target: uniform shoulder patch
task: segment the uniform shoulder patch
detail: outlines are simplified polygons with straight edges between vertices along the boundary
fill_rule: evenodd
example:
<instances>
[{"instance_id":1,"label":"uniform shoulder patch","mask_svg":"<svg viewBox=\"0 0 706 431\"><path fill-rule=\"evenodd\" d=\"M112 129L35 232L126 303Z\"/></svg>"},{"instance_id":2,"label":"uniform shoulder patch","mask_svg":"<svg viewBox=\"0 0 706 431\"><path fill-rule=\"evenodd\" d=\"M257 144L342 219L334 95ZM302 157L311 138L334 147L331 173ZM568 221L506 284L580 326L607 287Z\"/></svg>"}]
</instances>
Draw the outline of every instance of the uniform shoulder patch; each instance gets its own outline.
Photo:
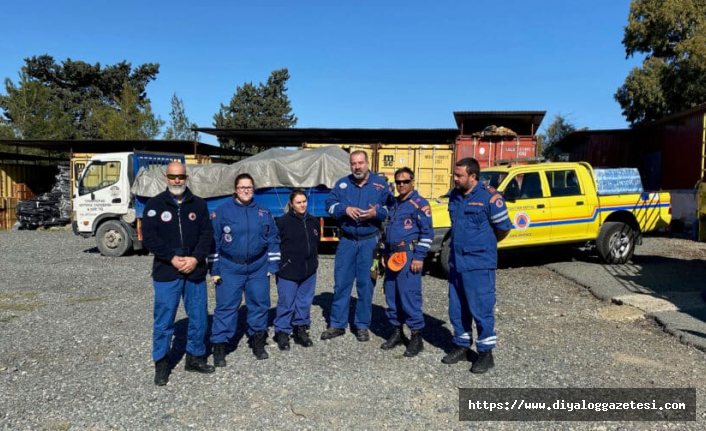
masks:
<instances>
[{"instance_id":1,"label":"uniform shoulder patch","mask_svg":"<svg viewBox=\"0 0 706 431\"><path fill-rule=\"evenodd\" d=\"M494 203L497 200L501 198L501 195L499 194L495 194L491 197L490 202L490 203Z\"/></svg>"}]
</instances>

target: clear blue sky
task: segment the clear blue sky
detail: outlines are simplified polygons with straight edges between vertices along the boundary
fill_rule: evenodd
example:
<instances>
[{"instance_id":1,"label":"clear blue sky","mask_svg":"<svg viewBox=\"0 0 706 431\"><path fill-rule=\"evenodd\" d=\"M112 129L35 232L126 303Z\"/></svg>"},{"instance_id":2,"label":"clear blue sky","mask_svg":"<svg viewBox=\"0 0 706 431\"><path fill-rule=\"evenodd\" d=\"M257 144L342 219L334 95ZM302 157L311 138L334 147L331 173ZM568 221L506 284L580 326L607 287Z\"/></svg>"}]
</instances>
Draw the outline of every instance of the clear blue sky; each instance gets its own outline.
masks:
<instances>
[{"instance_id":1,"label":"clear blue sky","mask_svg":"<svg viewBox=\"0 0 706 431\"><path fill-rule=\"evenodd\" d=\"M155 113L168 122L172 94L184 100L187 117L201 127L213 127L213 117L222 103L227 104L238 86L245 82L264 83L273 69L289 68L288 93L299 127L416 128L455 128L452 111L499 110L547 110L542 131L556 114L563 114L578 127L594 129L623 128L627 126L613 95L640 58L626 59L621 41L629 10L629 0L568 1L564 0L526 1L337 0L201 1L58 1L38 0L3 4L3 41L0 45L0 78L9 78L16 82L25 58L49 53L59 62L68 58L106 65L126 60L135 66L149 62L160 63L160 74L146 89ZM202 142L215 143L215 137L201 135Z\"/></svg>"}]
</instances>

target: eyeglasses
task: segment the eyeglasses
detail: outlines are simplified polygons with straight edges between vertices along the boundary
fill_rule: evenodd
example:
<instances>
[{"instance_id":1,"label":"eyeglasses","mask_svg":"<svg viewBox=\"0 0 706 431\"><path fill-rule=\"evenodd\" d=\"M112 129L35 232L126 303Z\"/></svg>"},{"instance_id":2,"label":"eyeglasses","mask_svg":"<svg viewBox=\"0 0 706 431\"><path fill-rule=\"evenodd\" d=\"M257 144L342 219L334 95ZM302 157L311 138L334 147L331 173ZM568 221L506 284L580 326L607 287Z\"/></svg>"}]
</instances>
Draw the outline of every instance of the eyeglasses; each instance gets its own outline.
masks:
<instances>
[{"instance_id":1,"label":"eyeglasses","mask_svg":"<svg viewBox=\"0 0 706 431\"><path fill-rule=\"evenodd\" d=\"M168 174L166 175L169 180L173 180L177 179L182 180L186 180L188 177L188 175L184 174Z\"/></svg>"},{"instance_id":2,"label":"eyeglasses","mask_svg":"<svg viewBox=\"0 0 706 431\"><path fill-rule=\"evenodd\" d=\"M254 190L253 189L253 187L239 186L235 188L237 189L236 190L245 192Z\"/></svg>"},{"instance_id":3,"label":"eyeglasses","mask_svg":"<svg viewBox=\"0 0 706 431\"><path fill-rule=\"evenodd\" d=\"M399 186L400 185L404 185L409 184L413 181L411 179L407 179L405 180L395 180L395 184Z\"/></svg>"}]
</instances>

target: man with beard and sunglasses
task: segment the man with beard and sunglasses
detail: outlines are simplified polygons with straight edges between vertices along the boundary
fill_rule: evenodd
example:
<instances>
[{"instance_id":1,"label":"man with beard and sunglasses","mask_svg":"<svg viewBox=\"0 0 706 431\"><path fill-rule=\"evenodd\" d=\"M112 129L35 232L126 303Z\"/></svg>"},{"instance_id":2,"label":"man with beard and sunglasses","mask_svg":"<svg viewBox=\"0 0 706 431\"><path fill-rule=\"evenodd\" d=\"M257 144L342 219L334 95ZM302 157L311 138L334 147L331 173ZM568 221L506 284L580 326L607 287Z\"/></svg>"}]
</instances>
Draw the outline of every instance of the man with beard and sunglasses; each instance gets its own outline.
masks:
<instances>
[{"instance_id":1,"label":"man with beard and sunglasses","mask_svg":"<svg viewBox=\"0 0 706 431\"><path fill-rule=\"evenodd\" d=\"M388 208L393 198L385 181L379 176L370 172L367 155L364 151L353 151L350 155L351 174L338 180L327 198L325 203L328 213L340 222L340 239L336 253L334 267L334 297L331 309L330 327L322 333L321 339L326 340L344 335L348 322L349 307L353 283L355 279L358 297L356 307L354 324L357 331L357 341L364 342L370 341L369 330L372 314L373 285L370 276L370 270L380 235L381 226L388 214Z\"/></svg>"},{"instance_id":2,"label":"man with beard and sunglasses","mask_svg":"<svg viewBox=\"0 0 706 431\"><path fill-rule=\"evenodd\" d=\"M167 167L165 178L168 184L168 189L149 200L145 206L142 228L144 246L154 255L152 273L154 293L153 359L155 363L155 374L154 383L159 386L167 385L170 371L169 352L174 331L174 322L181 297L189 320L187 335L185 370L203 373L212 373L216 369L206 362L205 336L207 329L207 289L206 285L207 259L214 248L213 228L205 201L193 195L186 185L187 176L185 166L178 162L172 162Z\"/></svg>"},{"instance_id":3,"label":"man with beard and sunglasses","mask_svg":"<svg viewBox=\"0 0 706 431\"><path fill-rule=\"evenodd\" d=\"M497 243L507 237L512 227L503 197L493 188L480 181L480 165L475 158L464 158L455 163L453 176L455 188L450 194L448 208L452 224L450 236L449 279L449 315L453 330L453 342L456 347L442 359L442 363L453 364L469 358L472 341L472 323L475 322L477 335L475 342L478 355L469 371L480 375L495 366L492 351L496 344L494 307L496 302L495 279L497 264Z\"/></svg>"}]
</instances>

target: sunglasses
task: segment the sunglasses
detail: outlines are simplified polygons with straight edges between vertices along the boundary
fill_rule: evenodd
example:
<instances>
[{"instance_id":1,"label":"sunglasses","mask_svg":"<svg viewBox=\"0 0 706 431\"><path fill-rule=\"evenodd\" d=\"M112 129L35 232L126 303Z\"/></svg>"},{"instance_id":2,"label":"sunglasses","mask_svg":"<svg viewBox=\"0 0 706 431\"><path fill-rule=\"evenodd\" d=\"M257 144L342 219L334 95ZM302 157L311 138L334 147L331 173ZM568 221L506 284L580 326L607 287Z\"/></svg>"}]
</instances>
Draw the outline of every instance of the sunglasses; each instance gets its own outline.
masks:
<instances>
[{"instance_id":1,"label":"sunglasses","mask_svg":"<svg viewBox=\"0 0 706 431\"><path fill-rule=\"evenodd\" d=\"M188 177L188 175L184 174L167 174L166 176L169 180L173 180L177 179L182 180L186 180Z\"/></svg>"},{"instance_id":2,"label":"sunglasses","mask_svg":"<svg viewBox=\"0 0 706 431\"><path fill-rule=\"evenodd\" d=\"M408 180L395 180L395 184L397 185L408 184L409 184L413 181L410 179L406 179Z\"/></svg>"}]
</instances>

